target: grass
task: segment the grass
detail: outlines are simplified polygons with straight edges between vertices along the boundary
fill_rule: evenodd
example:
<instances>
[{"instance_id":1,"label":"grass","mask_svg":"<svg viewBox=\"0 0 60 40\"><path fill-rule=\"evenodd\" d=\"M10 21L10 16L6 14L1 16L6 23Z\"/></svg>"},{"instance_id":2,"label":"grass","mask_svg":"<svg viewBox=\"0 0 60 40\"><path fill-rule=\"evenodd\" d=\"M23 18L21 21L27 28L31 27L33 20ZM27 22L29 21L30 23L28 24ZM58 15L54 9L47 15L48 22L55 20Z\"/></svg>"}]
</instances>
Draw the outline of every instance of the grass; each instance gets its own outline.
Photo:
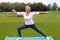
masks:
<instances>
[{"instance_id":1,"label":"grass","mask_svg":"<svg viewBox=\"0 0 60 40\"><path fill-rule=\"evenodd\" d=\"M60 12L49 12L48 14L44 14L38 15L35 17L34 16L34 21L38 28L47 34L47 36L51 36L56 40L60 40ZM0 40L5 40L3 39L7 36L15 37L19 37L18 36L17 30L18 26L25 24L24 23L23 17L17 17L17 15L9 14L5 12L0 12ZM22 30L22 36L25 37L30 37L35 36L33 37L41 36L41 35L30 28Z\"/></svg>"}]
</instances>

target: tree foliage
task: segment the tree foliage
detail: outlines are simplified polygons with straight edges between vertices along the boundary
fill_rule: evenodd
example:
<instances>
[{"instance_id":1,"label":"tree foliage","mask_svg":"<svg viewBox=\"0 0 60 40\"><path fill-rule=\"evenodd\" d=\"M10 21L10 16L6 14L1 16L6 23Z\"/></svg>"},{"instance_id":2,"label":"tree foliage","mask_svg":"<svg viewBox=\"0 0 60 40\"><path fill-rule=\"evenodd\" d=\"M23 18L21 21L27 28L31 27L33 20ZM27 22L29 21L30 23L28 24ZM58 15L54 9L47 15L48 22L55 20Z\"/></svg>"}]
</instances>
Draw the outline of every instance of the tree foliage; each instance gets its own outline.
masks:
<instances>
[{"instance_id":1,"label":"tree foliage","mask_svg":"<svg viewBox=\"0 0 60 40\"><path fill-rule=\"evenodd\" d=\"M48 4L47 8L50 12L51 10L51 4Z\"/></svg>"},{"instance_id":2,"label":"tree foliage","mask_svg":"<svg viewBox=\"0 0 60 40\"><path fill-rule=\"evenodd\" d=\"M26 5L32 6L31 7L31 11L46 11L47 9L46 5L45 5L42 3L32 3L34 4L30 3L25 4L23 3L16 3L18 2L15 3L3 2L1 3L0 4L0 11L12 11L10 10L14 9L18 11L25 11L25 9L24 9Z\"/></svg>"},{"instance_id":3,"label":"tree foliage","mask_svg":"<svg viewBox=\"0 0 60 40\"><path fill-rule=\"evenodd\" d=\"M0 4L0 11L6 11L4 12L8 11L12 11L10 10L15 9L17 11L25 11L25 6L28 5L31 7L31 11L50 11L51 10L56 11L57 5L55 1L51 7L51 4L48 4L47 6L40 2L38 3L25 3L27 4L23 3L17 3L19 2L11 3L7 2L3 2L1 3ZM60 6L58 9L60 10Z\"/></svg>"},{"instance_id":4,"label":"tree foliage","mask_svg":"<svg viewBox=\"0 0 60 40\"><path fill-rule=\"evenodd\" d=\"M54 2L52 8L53 11L56 11L57 6L56 2Z\"/></svg>"}]
</instances>

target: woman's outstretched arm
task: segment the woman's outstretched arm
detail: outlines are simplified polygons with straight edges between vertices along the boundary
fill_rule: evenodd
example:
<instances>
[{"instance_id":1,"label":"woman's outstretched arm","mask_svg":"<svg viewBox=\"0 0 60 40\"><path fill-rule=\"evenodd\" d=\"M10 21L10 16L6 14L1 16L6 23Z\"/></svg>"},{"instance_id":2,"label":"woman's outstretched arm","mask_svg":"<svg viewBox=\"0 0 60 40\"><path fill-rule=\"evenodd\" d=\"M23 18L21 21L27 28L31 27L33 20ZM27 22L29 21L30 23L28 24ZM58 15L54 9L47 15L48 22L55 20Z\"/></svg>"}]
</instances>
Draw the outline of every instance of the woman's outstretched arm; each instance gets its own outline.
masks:
<instances>
[{"instance_id":1,"label":"woman's outstretched arm","mask_svg":"<svg viewBox=\"0 0 60 40\"><path fill-rule=\"evenodd\" d=\"M12 9L12 12L8 12L8 13L13 14L17 14L17 13L15 9Z\"/></svg>"},{"instance_id":2,"label":"woman's outstretched arm","mask_svg":"<svg viewBox=\"0 0 60 40\"><path fill-rule=\"evenodd\" d=\"M22 12L7 12L10 14L15 14L19 16L23 16L25 14Z\"/></svg>"},{"instance_id":3,"label":"woman's outstretched arm","mask_svg":"<svg viewBox=\"0 0 60 40\"><path fill-rule=\"evenodd\" d=\"M7 12L10 14L17 14L17 12Z\"/></svg>"},{"instance_id":4,"label":"woman's outstretched arm","mask_svg":"<svg viewBox=\"0 0 60 40\"><path fill-rule=\"evenodd\" d=\"M48 14L48 12L39 12L39 14Z\"/></svg>"}]
</instances>

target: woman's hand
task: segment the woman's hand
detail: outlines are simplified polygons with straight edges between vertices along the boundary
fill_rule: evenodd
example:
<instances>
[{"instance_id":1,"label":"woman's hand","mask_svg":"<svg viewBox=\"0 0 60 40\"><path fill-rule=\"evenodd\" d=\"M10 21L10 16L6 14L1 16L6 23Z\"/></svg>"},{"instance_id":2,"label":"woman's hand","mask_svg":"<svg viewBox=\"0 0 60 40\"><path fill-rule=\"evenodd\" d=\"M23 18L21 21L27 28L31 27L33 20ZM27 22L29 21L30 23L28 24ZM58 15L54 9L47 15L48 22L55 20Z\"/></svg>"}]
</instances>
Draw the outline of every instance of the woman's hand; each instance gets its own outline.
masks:
<instances>
[{"instance_id":1,"label":"woman's hand","mask_svg":"<svg viewBox=\"0 0 60 40\"><path fill-rule=\"evenodd\" d=\"M17 14L16 10L12 9L12 12L8 12L8 13L13 14Z\"/></svg>"},{"instance_id":2,"label":"woman's hand","mask_svg":"<svg viewBox=\"0 0 60 40\"><path fill-rule=\"evenodd\" d=\"M48 14L50 12L44 12L44 14Z\"/></svg>"}]
</instances>

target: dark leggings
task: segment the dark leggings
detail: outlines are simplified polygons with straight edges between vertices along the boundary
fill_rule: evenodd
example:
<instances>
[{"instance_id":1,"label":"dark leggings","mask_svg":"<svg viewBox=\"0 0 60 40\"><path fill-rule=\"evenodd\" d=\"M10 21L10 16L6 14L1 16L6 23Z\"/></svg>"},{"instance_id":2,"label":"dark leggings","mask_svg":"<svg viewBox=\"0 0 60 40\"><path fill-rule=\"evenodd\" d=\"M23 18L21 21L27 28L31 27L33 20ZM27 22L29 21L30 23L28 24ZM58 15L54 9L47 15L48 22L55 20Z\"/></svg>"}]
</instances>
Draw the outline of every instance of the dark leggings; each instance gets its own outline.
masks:
<instances>
[{"instance_id":1,"label":"dark leggings","mask_svg":"<svg viewBox=\"0 0 60 40\"><path fill-rule=\"evenodd\" d=\"M43 36L46 37L46 36L42 31L37 28L35 24L31 25L25 25L18 27L18 34L20 38L21 36L21 31L22 29L31 28L35 30L35 31L39 33Z\"/></svg>"}]
</instances>

